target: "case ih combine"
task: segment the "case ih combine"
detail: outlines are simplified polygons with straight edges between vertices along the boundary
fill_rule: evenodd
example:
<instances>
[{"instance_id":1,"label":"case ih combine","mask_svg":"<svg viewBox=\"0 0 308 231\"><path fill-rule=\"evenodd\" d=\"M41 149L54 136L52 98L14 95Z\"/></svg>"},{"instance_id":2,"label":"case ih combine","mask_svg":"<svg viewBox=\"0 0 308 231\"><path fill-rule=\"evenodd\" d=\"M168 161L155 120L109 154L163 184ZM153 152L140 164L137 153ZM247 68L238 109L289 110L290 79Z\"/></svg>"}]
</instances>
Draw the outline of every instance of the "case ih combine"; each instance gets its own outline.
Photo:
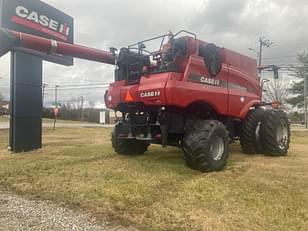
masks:
<instances>
[{"instance_id":1,"label":"case ih combine","mask_svg":"<svg viewBox=\"0 0 308 231\"><path fill-rule=\"evenodd\" d=\"M0 51L2 55L14 47L20 47L48 53L56 53L100 62L115 65L115 81L110 86L105 95L105 102L107 107L121 113L112 134L112 146L119 155L140 155L146 152L150 144L160 144L164 146L177 146L183 149L184 158L188 166L194 169L202 171L216 171L221 170L226 166L229 150L229 143L235 140L239 140L243 150L246 154L262 153L275 156L287 155L290 141L290 128L287 116L282 110L271 108L269 103L262 102L262 88L257 72L257 64L255 60L235 52L197 39L195 34L183 31L173 35L171 33L140 42L128 47L117 50L113 48L108 52L46 39L17 32L1 30L0 37L1 44ZM147 51L147 43L157 44L158 48L153 51Z\"/></svg>"}]
</instances>

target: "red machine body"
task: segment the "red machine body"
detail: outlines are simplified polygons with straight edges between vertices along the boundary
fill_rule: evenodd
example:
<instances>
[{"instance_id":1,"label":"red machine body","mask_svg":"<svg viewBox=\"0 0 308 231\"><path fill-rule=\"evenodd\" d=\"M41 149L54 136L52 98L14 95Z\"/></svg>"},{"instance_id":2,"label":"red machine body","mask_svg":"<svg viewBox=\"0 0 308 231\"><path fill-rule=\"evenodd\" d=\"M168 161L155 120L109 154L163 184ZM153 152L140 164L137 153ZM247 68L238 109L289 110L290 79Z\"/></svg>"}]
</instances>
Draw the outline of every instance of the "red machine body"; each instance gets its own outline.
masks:
<instances>
[{"instance_id":1,"label":"red machine body","mask_svg":"<svg viewBox=\"0 0 308 231\"><path fill-rule=\"evenodd\" d=\"M140 155L146 152L150 143L182 147L186 164L192 169L204 171L216 171L221 170L225 167L228 156L228 145L230 141L239 139L243 150L246 154L264 153L276 156L287 155L290 141L290 126L286 112L275 109L266 109L261 101L262 91L260 80L257 74L257 64L256 60L235 52L197 39L195 34L186 31L182 31L174 35L170 33L137 43L122 49L118 52L114 47L108 52L77 45L70 44L12 31L5 31L0 29L0 56L17 47L35 50L47 53L56 53L100 62L115 65L115 81L110 86L105 95L105 102L107 107L121 113L121 117L117 116L117 122L112 133L112 146L119 155ZM152 42L160 48L153 51L147 51L148 42ZM180 36L183 32L189 36Z\"/></svg>"},{"instance_id":2,"label":"red machine body","mask_svg":"<svg viewBox=\"0 0 308 231\"><path fill-rule=\"evenodd\" d=\"M217 114L241 119L245 118L247 113L251 107L261 104L261 99L262 91L260 85L260 80L257 74L257 64L256 60L233 51L224 48L220 48L220 53L222 57L222 68L219 74L215 76L211 76L204 62L204 58L199 55L199 47L206 43L195 39L191 37L184 37L180 38L187 43L188 51L186 56L180 57L175 61L179 64L178 72L167 72L150 74L141 76L140 82L133 84L127 84L127 80L117 81L111 84L105 99L108 108L116 110L121 110L120 105L127 104L142 103L144 106L177 107L184 109L194 104L206 104L213 108Z\"/></svg>"},{"instance_id":3,"label":"red machine body","mask_svg":"<svg viewBox=\"0 0 308 231\"><path fill-rule=\"evenodd\" d=\"M139 72L139 79L132 84L127 78L113 82L105 96L106 106L111 109L121 111L121 105L126 104L136 104L145 106L164 107L176 107L184 109L194 104L205 104L211 107L217 114L242 119L244 119L250 108L261 103L262 89L261 91L260 80L257 74L257 65L256 60L233 51L223 48L219 48L219 52L221 65L221 70L214 76L209 73L208 68L205 64L204 57L200 56L200 48L208 44L203 41L197 40L195 36L191 34L192 36L177 37L177 41L181 41L186 50L184 55L175 55L172 61L177 66L176 70L169 70L149 72L143 69L156 69L159 65L160 60L155 61L141 66L143 70ZM18 32L1 30L1 32L13 37L16 41L9 43L12 45L48 53L55 53L104 63L113 65L117 64L117 56L114 52L110 52L43 38L36 36ZM144 56L152 56L162 54L172 47L172 40L165 42L166 38L172 36L168 34L154 38L154 40L163 38L159 51L151 52ZM9 49L0 48L6 52L0 52L5 54ZM141 55L143 47L138 51ZM134 45L143 44L143 41ZM137 49L132 46L128 49Z\"/></svg>"}]
</instances>

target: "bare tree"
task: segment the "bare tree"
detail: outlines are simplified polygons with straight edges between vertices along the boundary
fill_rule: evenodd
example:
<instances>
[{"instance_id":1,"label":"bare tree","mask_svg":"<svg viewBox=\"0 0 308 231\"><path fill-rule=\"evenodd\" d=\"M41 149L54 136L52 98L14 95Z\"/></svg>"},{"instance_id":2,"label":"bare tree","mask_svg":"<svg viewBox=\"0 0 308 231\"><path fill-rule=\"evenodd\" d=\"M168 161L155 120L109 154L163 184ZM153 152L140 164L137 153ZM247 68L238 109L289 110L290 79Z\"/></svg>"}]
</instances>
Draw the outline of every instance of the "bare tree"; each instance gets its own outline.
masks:
<instances>
[{"instance_id":1,"label":"bare tree","mask_svg":"<svg viewBox=\"0 0 308 231\"><path fill-rule=\"evenodd\" d=\"M287 98L289 94L288 87L288 83L287 83L280 79L276 79L272 81L271 81L264 86L265 94L265 99L272 102L276 101L284 104L286 103L286 98Z\"/></svg>"}]
</instances>

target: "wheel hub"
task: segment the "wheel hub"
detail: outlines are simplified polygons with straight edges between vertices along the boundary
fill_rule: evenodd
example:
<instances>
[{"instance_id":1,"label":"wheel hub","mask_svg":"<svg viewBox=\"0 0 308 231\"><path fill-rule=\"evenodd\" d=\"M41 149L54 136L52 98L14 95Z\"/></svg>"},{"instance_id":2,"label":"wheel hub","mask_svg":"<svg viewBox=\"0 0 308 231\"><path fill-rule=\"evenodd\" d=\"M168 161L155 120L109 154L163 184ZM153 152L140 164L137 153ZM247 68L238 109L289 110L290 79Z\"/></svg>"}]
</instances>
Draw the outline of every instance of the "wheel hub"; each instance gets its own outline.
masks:
<instances>
[{"instance_id":1,"label":"wheel hub","mask_svg":"<svg viewBox=\"0 0 308 231\"><path fill-rule=\"evenodd\" d=\"M288 141L288 126L285 120L280 120L279 126L277 128L277 139L278 147L281 149L285 149L287 145Z\"/></svg>"},{"instance_id":2,"label":"wheel hub","mask_svg":"<svg viewBox=\"0 0 308 231\"><path fill-rule=\"evenodd\" d=\"M221 159L223 155L225 150L224 141L222 137L216 136L213 140L211 144L211 151L213 159L217 161L221 160Z\"/></svg>"},{"instance_id":3,"label":"wheel hub","mask_svg":"<svg viewBox=\"0 0 308 231\"><path fill-rule=\"evenodd\" d=\"M260 134L261 126L261 122L259 122L256 128L255 133L256 140L259 145L260 142Z\"/></svg>"}]
</instances>

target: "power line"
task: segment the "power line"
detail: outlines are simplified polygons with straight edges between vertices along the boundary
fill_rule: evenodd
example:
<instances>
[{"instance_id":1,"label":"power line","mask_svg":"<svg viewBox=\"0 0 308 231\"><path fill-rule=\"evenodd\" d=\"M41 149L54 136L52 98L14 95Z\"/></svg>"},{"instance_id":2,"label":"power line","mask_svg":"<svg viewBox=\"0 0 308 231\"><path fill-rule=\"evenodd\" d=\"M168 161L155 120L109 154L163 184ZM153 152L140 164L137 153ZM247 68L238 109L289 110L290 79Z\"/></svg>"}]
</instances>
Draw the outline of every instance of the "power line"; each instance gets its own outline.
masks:
<instances>
[{"instance_id":1,"label":"power line","mask_svg":"<svg viewBox=\"0 0 308 231\"><path fill-rule=\"evenodd\" d=\"M281 59L290 58L295 58L298 56L294 55L289 55L285 56L281 56L271 57L262 58L265 60Z\"/></svg>"},{"instance_id":2,"label":"power line","mask_svg":"<svg viewBox=\"0 0 308 231\"><path fill-rule=\"evenodd\" d=\"M82 83L78 84L70 83L63 83L60 85L64 87L65 86L91 86L95 85L93 86L98 85L107 85L111 83L109 82L93 82L89 83Z\"/></svg>"},{"instance_id":3,"label":"power line","mask_svg":"<svg viewBox=\"0 0 308 231\"><path fill-rule=\"evenodd\" d=\"M91 83L75 84L69 84L61 85L61 87L77 87L90 86L105 85L109 85L110 83L103 82L101 83Z\"/></svg>"},{"instance_id":4,"label":"power line","mask_svg":"<svg viewBox=\"0 0 308 231\"><path fill-rule=\"evenodd\" d=\"M301 46L305 44L307 47L308 42L307 41L297 42L292 41L292 44L283 43L279 46L274 46L273 49L281 49L281 47L287 47L287 48L291 45L297 49L298 50L306 49L305 48L305 46Z\"/></svg>"},{"instance_id":5,"label":"power line","mask_svg":"<svg viewBox=\"0 0 308 231\"><path fill-rule=\"evenodd\" d=\"M59 86L58 90L62 90L60 91L67 90L79 90L94 89L105 89L109 87L109 85L107 85L105 86L89 87L68 87L62 88L62 86ZM44 89L48 91L50 90L54 90L54 88L47 88L49 89Z\"/></svg>"}]
</instances>

